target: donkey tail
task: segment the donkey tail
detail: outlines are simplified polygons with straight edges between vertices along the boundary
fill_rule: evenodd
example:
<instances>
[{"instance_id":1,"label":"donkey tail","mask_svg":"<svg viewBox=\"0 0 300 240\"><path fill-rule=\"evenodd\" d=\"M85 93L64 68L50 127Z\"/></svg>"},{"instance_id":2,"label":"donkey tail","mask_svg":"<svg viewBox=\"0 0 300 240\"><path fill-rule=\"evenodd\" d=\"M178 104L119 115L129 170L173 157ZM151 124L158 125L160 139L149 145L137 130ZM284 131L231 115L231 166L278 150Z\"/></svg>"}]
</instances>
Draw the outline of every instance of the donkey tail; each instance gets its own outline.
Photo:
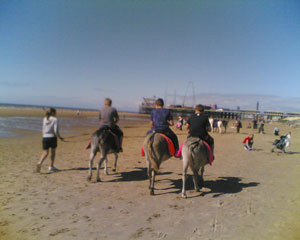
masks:
<instances>
[{"instance_id":1,"label":"donkey tail","mask_svg":"<svg viewBox=\"0 0 300 240\"><path fill-rule=\"evenodd\" d=\"M194 162L193 153L194 147L193 145L189 145L188 148L188 161L191 168L192 169L194 169Z\"/></svg>"},{"instance_id":2,"label":"donkey tail","mask_svg":"<svg viewBox=\"0 0 300 240\"><path fill-rule=\"evenodd\" d=\"M151 135L148 142L147 151L148 149L148 155L150 159L152 167L156 173L159 171L159 167L157 163L158 161L157 157L153 148L153 145L155 133L153 135L152 133L152 137Z\"/></svg>"}]
</instances>

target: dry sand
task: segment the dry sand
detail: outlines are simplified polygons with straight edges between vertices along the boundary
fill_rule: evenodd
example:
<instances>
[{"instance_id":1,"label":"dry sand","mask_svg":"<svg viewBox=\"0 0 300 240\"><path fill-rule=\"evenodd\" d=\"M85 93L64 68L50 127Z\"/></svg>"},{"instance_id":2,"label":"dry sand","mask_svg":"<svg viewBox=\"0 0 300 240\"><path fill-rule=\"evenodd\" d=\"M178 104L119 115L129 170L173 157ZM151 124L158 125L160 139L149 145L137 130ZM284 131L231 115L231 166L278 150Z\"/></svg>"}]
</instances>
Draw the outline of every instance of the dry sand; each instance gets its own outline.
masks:
<instances>
[{"instance_id":1,"label":"dry sand","mask_svg":"<svg viewBox=\"0 0 300 240\"><path fill-rule=\"evenodd\" d=\"M55 166L62 171L56 172L48 172L49 156L42 167L41 174L34 173L35 166L41 154L41 133L22 130L20 136L12 138L0 138L0 239L10 240L55 239L167 239L237 239L300 239L300 233L300 142L299 129L294 129L282 124L266 124L264 136L255 132L254 152L243 150L242 141L252 129L242 128L239 135L230 127L227 134L211 133L215 140L215 153L216 159L212 166L207 166L204 174L205 188L199 193L194 191L190 175L187 190L188 199L181 199L181 180L182 164L181 160L173 158L163 163L157 179L154 196L149 196L148 183L145 168L145 159L140 156L140 150L145 134L149 127L146 122L125 122L123 119L120 123L125 134L123 152L119 156L117 173L112 173L113 155L109 157L109 175L105 175L101 169L102 182L95 183L95 171L91 182L87 182L89 151L85 150L89 135L96 129L92 127L77 127L64 136L70 142L59 142ZM279 127L282 134L292 131L292 143L288 154L270 152L274 138L272 131L275 126ZM44 114L42 110L22 109L2 109L0 111L0 116L22 115L27 116ZM188 132L174 129L182 143ZM58 116L73 116L76 112L58 110ZM82 113L81 117L91 116L97 112Z\"/></svg>"}]
</instances>

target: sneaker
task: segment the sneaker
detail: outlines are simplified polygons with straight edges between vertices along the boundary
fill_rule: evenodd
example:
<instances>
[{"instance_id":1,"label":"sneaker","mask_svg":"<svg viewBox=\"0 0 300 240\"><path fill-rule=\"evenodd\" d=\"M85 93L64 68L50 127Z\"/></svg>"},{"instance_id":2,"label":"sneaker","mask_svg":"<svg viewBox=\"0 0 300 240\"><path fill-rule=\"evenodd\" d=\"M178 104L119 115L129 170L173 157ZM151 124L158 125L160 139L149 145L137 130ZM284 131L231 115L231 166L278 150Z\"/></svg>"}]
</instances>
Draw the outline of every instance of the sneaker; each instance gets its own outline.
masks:
<instances>
[{"instance_id":1,"label":"sneaker","mask_svg":"<svg viewBox=\"0 0 300 240\"><path fill-rule=\"evenodd\" d=\"M37 164L36 167L36 172L39 173L40 173L41 168L41 164Z\"/></svg>"},{"instance_id":2,"label":"sneaker","mask_svg":"<svg viewBox=\"0 0 300 240\"><path fill-rule=\"evenodd\" d=\"M59 169L55 168L57 167L51 166L53 167L49 166L48 170L49 168L49 171L59 171Z\"/></svg>"}]
</instances>

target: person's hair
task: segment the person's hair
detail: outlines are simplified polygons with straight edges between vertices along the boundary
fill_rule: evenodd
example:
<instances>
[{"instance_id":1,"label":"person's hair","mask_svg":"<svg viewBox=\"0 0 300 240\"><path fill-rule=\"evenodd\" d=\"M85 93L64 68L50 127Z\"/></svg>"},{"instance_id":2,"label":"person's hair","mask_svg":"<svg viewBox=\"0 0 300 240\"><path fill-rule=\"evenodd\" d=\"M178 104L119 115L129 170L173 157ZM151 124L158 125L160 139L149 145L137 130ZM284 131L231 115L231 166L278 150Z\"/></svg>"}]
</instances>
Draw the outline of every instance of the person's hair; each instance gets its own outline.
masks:
<instances>
[{"instance_id":1,"label":"person's hair","mask_svg":"<svg viewBox=\"0 0 300 240\"><path fill-rule=\"evenodd\" d=\"M204 107L201 105L197 105L195 108L195 110L200 112L200 113L204 112Z\"/></svg>"},{"instance_id":2,"label":"person's hair","mask_svg":"<svg viewBox=\"0 0 300 240\"><path fill-rule=\"evenodd\" d=\"M54 116L56 113L56 109L54 108L49 108L46 112L45 116L47 117L47 121L48 120L50 116Z\"/></svg>"},{"instance_id":3,"label":"person's hair","mask_svg":"<svg viewBox=\"0 0 300 240\"><path fill-rule=\"evenodd\" d=\"M105 106L111 106L112 102L113 101L109 98L106 98L104 102Z\"/></svg>"},{"instance_id":4,"label":"person's hair","mask_svg":"<svg viewBox=\"0 0 300 240\"><path fill-rule=\"evenodd\" d=\"M162 106L164 106L164 102L163 99L160 98L156 100L155 104L158 106L164 107Z\"/></svg>"}]
</instances>

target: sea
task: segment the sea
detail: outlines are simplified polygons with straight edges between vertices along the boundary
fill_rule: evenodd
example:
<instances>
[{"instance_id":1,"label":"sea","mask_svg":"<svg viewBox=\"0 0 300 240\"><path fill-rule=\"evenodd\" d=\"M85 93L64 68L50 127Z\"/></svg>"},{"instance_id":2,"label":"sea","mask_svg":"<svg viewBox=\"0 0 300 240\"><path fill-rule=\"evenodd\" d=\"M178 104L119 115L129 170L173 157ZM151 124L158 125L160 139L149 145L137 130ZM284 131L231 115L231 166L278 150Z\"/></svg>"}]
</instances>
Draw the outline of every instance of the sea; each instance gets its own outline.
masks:
<instances>
[{"instance_id":1,"label":"sea","mask_svg":"<svg viewBox=\"0 0 300 240\"><path fill-rule=\"evenodd\" d=\"M18 116L16 117L0 117L0 137L14 137L20 135L20 133L14 130L24 130L37 131L42 132L42 125L43 117L27 117L29 116L23 117ZM74 126L94 126L96 130L99 125L98 117L92 116L88 117L59 117L58 120L59 120L60 132L62 134L70 132ZM23 105L17 104L1 104L0 102L0 107L24 107L49 108L49 106ZM126 116L126 121L144 121L149 120L143 117L136 117ZM60 109L85 110L97 110L93 109L72 108L54 107ZM120 115L121 122L123 121L123 117Z\"/></svg>"}]
</instances>

